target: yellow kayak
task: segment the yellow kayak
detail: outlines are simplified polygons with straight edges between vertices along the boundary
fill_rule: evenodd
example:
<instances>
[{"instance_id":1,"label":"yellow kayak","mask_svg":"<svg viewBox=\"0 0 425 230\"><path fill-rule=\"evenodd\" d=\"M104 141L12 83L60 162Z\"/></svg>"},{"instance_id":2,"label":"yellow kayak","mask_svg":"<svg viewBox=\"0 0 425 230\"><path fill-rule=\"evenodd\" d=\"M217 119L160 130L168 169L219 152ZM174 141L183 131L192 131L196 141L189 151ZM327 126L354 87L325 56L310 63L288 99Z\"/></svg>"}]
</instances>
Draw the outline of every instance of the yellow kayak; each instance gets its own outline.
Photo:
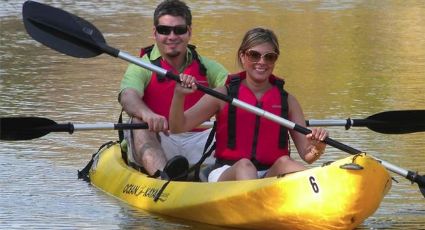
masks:
<instances>
[{"instance_id":1,"label":"yellow kayak","mask_svg":"<svg viewBox=\"0 0 425 230\"><path fill-rule=\"evenodd\" d=\"M151 212L209 224L230 227L260 229L352 229L359 225L376 211L385 195L391 187L391 177L385 168L376 160L364 154L348 157L320 167L278 177L251 180L209 183L205 182L170 182L155 202L154 199L166 181L152 178L130 167L122 160L120 146L117 142L102 148L95 157L89 173L89 179L93 185L111 195L133 206Z\"/></svg>"}]
</instances>

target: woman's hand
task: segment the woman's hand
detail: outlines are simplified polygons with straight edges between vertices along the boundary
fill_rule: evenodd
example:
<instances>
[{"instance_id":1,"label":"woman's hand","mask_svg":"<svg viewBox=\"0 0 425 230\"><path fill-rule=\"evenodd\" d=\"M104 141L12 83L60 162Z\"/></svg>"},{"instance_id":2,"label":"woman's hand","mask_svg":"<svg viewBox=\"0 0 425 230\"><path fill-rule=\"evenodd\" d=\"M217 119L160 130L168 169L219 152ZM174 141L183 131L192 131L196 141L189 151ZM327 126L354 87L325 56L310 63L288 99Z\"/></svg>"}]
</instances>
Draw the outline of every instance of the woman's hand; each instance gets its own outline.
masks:
<instances>
[{"instance_id":1,"label":"woman's hand","mask_svg":"<svg viewBox=\"0 0 425 230\"><path fill-rule=\"evenodd\" d=\"M191 124L187 121L184 109L184 103L186 95L192 93L197 89L196 84L196 79L189 75L184 74L180 74L180 83L176 83L170 109L170 115L173 114L169 118L170 131L173 133L179 133L188 131L192 129L192 127L188 128Z\"/></svg>"},{"instance_id":2,"label":"woman's hand","mask_svg":"<svg viewBox=\"0 0 425 230\"><path fill-rule=\"evenodd\" d=\"M182 95L189 94L195 92L197 88L196 84L196 80L195 77L188 75L184 74L180 74L180 80L181 82L176 84L175 91L175 93Z\"/></svg>"},{"instance_id":3,"label":"woman's hand","mask_svg":"<svg viewBox=\"0 0 425 230\"><path fill-rule=\"evenodd\" d=\"M317 158L319 157L323 154L326 147L326 143L323 142L329 135L328 131L322 128L315 128L311 129L312 132L306 135L306 137L309 140L310 144L310 153L314 155L316 159Z\"/></svg>"}]
</instances>

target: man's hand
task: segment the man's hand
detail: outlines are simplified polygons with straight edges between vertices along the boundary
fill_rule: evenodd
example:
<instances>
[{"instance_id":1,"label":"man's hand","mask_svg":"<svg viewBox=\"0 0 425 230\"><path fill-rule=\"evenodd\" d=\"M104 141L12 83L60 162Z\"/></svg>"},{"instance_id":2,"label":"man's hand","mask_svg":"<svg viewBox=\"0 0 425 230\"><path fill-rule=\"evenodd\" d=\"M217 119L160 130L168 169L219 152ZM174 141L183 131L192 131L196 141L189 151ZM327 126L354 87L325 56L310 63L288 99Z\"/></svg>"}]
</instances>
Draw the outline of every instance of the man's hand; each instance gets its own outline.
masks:
<instances>
[{"instance_id":1,"label":"man's hand","mask_svg":"<svg viewBox=\"0 0 425 230\"><path fill-rule=\"evenodd\" d=\"M145 122L147 123L149 127L149 131L156 132L164 132L165 135L169 135L168 124L167 119L163 116L157 114L150 111L146 111L143 115L143 120L139 118L136 118L136 121L141 122Z\"/></svg>"}]
</instances>

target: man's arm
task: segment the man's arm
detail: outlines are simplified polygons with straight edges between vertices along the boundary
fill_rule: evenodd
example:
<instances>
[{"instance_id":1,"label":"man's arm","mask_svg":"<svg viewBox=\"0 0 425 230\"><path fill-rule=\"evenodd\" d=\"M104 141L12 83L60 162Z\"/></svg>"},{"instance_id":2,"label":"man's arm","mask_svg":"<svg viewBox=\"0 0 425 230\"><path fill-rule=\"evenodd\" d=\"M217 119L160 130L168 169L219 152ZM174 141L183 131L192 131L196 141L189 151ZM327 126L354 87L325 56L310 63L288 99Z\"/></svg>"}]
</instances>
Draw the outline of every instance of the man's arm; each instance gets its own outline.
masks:
<instances>
[{"instance_id":1,"label":"man's arm","mask_svg":"<svg viewBox=\"0 0 425 230\"><path fill-rule=\"evenodd\" d=\"M119 97L119 101L122 106L124 110L129 116L138 118L138 119L148 123L150 131L160 132L168 129L168 122L164 116L159 115L155 113L146 105L142 99L145 87L149 82L151 78L151 72L134 64L130 64L127 70L121 83L121 91Z\"/></svg>"},{"instance_id":2,"label":"man's arm","mask_svg":"<svg viewBox=\"0 0 425 230\"><path fill-rule=\"evenodd\" d=\"M149 129L150 131L159 132L168 130L168 122L166 118L153 112L143 101L139 92L134 89L128 88L122 91L120 97L120 102L124 110L129 116L136 117L143 121L148 123Z\"/></svg>"},{"instance_id":3,"label":"man's arm","mask_svg":"<svg viewBox=\"0 0 425 230\"><path fill-rule=\"evenodd\" d=\"M124 110L128 115L133 117L137 117L143 120L143 112L146 111L150 111L149 107L144 103L142 99L142 95L136 90L131 88L127 88L123 90L122 90L120 94L120 103L122 106Z\"/></svg>"}]
</instances>

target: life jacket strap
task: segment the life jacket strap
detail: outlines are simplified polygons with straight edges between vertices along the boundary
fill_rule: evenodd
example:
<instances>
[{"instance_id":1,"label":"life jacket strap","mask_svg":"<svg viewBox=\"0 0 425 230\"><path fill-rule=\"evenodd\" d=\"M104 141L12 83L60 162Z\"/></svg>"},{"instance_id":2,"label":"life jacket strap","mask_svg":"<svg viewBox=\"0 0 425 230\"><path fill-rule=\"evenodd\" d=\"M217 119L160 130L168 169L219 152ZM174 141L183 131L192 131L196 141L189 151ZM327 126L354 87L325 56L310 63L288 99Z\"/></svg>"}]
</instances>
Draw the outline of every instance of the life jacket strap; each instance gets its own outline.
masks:
<instances>
[{"instance_id":1,"label":"life jacket strap","mask_svg":"<svg viewBox=\"0 0 425 230\"><path fill-rule=\"evenodd\" d=\"M228 138L227 147L233 150L236 146L236 106L229 104L228 113ZM227 87L228 95L232 97L233 98L238 98L239 88L241 80L241 78L237 75L233 75L229 76L230 80L228 81L230 81Z\"/></svg>"},{"instance_id":2,"label":"life jacket strap","mask_svg":"<svg viewBox=\"0 0 425 230\"><path fill-rule=\"evenodd\" d=\"M276 79L276 84L279 89L281 96L281 117L282 117L287 120L289 111L288 106L288 94L284 89L284 84L285 84L284 80ZM280 127L279 144L279 148L283 148L287 147L289 141L288 133L288 129L283 126Z\"/></svg>"}]
</instances>

